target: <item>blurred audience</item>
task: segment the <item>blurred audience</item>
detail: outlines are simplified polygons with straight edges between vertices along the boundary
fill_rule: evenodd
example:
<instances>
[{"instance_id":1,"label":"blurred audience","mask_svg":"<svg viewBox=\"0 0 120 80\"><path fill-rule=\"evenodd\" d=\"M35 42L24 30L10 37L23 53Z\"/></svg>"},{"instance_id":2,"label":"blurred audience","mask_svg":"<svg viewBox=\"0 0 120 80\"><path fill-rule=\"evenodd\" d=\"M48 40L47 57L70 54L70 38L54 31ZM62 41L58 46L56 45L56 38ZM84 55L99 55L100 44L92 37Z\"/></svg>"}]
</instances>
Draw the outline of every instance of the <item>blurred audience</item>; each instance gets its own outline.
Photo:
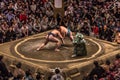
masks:
<instances>
[{"instance_id":1,"label":"blurred audience","mask_svg":"<svg viewBox=\"0 0 120 80\"><path fill-rule=\"evenodd\" d=\"M104 64L100 65L99 65L98 61L96 61L94 62L95 68L93 68L89 74L87 75L89 76L84 77L83 80L120 80L120 54L117 54L115 58L116 58L114 61L110 62L110 60L106 60L106 62Z\"/></svg>"},{"instance_id":2,"label":"blurred audience","mask_svg":"<svg viewBox=\"0 0 120 80\"><path fill-rule=\"evenodd\" d=\"M113 0L64 0L64 15L62 15L59 13L56 14L58 15L54 15L55 11L54 10L54 5L53 7L54 1L52 0L8 0L0 0L0 25L1 23L0 32L0 43L6 42L14 40L27 36L45 31L51 29L52 29L57 25L62 25L70 29L74 32L74 31L78 30L82 33L88 36L94 36L94 37L109 41L115 41L115 36L117 33L115 32L120 32L120 2L116 0L115 1Z\"/></svg>"},{"instance_id":3,"label":"blurred audience","mask_svg":"<svg viewBox=\"0 0 120 80\"><path fill-rule=\"evenodd\" d=\"M118 0L64 0L64 13L63 17L60 13L57 13L57 15L53 14L55 13L53 3L54 5L53 0L0 0L0 43L8 42L14 40L24 37L42 32L51 29L55 28L56 25L62 25L74 32L74 31L78 30L82 33L88 36L92 36L103 40L112 41L116 41L119 45L120 41L120 13L120 1ZM94 62L94 66L95 66L86 78L85 80L113 80L120 80L120 57L119 53L116 57L115 61L111 62L109 61L111 60L106 60L106 64L101 65L96 61ZM6 66L4 62L2 61L4 57L3 55L0 55L0 80L8 80L8 78L13 77L13 80L18 80L22 79L29 80L34 80L33 73L29 70L25 71L21 68L22 64L18 63L15 67L13 71L10 71ZM56 69L55 74L53 75L51 80L54 80L54 78L63 78L60 80L64 80L64 79L60 73L60 71ZM44 80L44 75L40 73L37 73L36 78L38 80Z\"/></svg>"}]
</instances>

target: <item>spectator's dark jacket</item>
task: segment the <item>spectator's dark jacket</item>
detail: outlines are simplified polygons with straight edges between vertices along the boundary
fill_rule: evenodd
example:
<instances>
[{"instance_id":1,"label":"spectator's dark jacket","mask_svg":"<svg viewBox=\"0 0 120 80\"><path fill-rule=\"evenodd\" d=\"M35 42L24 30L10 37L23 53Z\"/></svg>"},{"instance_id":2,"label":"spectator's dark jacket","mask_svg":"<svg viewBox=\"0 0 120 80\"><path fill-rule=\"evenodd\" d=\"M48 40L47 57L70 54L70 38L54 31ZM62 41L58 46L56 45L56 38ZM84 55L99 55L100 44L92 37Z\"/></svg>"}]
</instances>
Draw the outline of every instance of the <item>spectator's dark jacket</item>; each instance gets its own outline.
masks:
<instances>
[{"instance_id":1,"label":"spectator's dark jacket","mask_svg":"<svg viewBox=\"0 0 120 80\"><path fill-rule=\"evenodd\" d=\"M105 73L105 70L100 66L95 67L90 73L89 76L89 80L93 80L95 74L96 75L97 75L98 80L99 79L103 77Z\"/></svg>"},{"instance_id":2,"label":"spectator's dark jacket","mask_svg":"<svg viewBox=\"0 0 120 80\"><path fill-rule=\"evenodd\" d=\"M1 75L4 77L9 75L7 74L9 74L6 66L5 63L4 64L1 60L0 63L0 69Z\"/></svg>"}]
</instances>

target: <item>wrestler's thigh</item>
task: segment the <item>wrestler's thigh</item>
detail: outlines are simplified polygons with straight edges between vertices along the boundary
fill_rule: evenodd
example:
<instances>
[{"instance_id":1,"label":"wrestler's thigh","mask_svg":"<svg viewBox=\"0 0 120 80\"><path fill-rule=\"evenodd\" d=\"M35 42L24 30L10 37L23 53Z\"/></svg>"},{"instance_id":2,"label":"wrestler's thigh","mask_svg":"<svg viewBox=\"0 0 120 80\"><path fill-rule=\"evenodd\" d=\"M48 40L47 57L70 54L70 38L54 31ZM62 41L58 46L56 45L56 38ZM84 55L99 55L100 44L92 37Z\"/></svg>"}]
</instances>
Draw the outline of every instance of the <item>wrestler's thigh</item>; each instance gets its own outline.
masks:
<instances>
[{"instance_id":1,"label":"wrestler's thigh","mask_svg":"<svg viewBox=\"0 0 120 80\"><path fill-rule=\"evenodd\" d=\"M49 41L54 42L59 42L59 39L55 37L49 37Z\"/></svg>"}]
</instances>

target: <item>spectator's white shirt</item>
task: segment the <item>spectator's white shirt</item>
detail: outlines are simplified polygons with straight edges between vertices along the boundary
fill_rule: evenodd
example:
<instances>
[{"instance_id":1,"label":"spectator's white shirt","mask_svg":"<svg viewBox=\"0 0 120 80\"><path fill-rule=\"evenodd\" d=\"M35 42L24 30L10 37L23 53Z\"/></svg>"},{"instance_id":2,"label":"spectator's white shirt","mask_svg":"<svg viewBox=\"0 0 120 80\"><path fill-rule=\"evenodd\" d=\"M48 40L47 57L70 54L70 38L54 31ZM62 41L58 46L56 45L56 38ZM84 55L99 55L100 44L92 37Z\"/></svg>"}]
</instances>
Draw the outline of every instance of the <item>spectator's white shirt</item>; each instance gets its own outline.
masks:
<instances>
[{"instance_id":1,"label":"spectator's white shirt","mask_svg":"<svg viewBox=\"0 0 120 80\"><path fill-rule=\"evenodd\" d=\"M50 26L57 25L57 21L55 20L53 21L52 19L49 24Z\"/></svg>"},{"instance_id":2,"label":"spectator's white shirt","mask_svg":"<svg viewBox=\"0 0 120 80\"><path fill-rule=\"evenodd\" d=\"M4 8L5 4L4 2L1 2L0 5L1 8Z\"/></svg>"},{"instance_id":3,"label":"spectator's white shirt","mask_svg":"<svg viewBox=\"0 0 120 80\"><path fill-rule=\"evenodd\" d=\"M67 7L69 8L69 9L71 13L72 13L74 9L72 5L71 5Z\"/></svg>"},{"instance_id":4,"label":"spectator's white shirt","mask_svg":"<svg viewBox=\"0 0 120 80\"><path fill-rule=\"evenodd\" d=\"M24 26L26 27L22 26L21 31L23 32L27 32L28 30L28 26Z\"/></svg>"},{"instance_id":5,"label":"spectator's white shirt","mask_svg":"<svg viewBox=\"0 0 120 80\"><path fill-rule=\"evenodd\" d=\"M4 18L3 17L0 13L0 18Z\"/></svg>"},{"instance_id":6,"label":"spectator's white shirt","mask_svg":"<svg viewBox=\"0 0 120 80\"><path fill-rule=\"evenodd\" d=\"M48 18L43 17L42 22L41 20L41 24L42 30L46 30L48 28L47 24L48 26Z\"/></svg>"},{"instance_id":7,"label":"spectator's white shirt","mask_svg":"<svg viewBox=\"0 0 120 80\"><path fill-rule=\"evenodd\" d=\"M37 4L34 4L30 6L31 9L34 13L35 11L37 6L35 5Z\"/></svg>"},{"instance_id":8,"label":"spectator's white shirt","mask_svg":"<svg viewBox=\"0 0 120 80\"><path fill-rule=\"evenodd\" d=\"M49 17L54 15L53 11L51 10L46 10L46 15Z\"/></svg>"},{"instance_id":9,"label":"spectator's white shirt","mask_svg":"<svg viewBox=\"0 0 120 80\"><path fill-rule=\"evenodd\" d=\"M67 9L64 13L64 15L65 17L68 13Z\"/></svg>"},{"instance_id":10,"label":"spectator's white shirt","mask_svg":"<svg viewBox=\"0 0 120 80\"><path fill-rule=\"evenodd\" d=\"M57 21L55 20L53 21L52 19L49 23L50 28L54 28L57 24Z\"/></svg>"},{"instance_id":11,"label":"spectator's white shirt","mask_svg":"<svg viewBox=\"0 0 120 80\"><path fill-rule=\"evenodd\" d=\"M37 30L41 30L41 25L38 23L34 23L33 28Z\"/></svg>"},{"instance_id":12,"label":"spectator's white shirt","mask_svg":"<svg viewBox=\"0 0 120 80\"><path fill-rule=\"evenodd\" d=\"M18 4L16 2L13 7L15 11L18 9Z\"/></svg>"},{"instance_id":13,"label":"spectator's white shirt","mask_svg":"<svg viewBox=\"0 0 120 80\"><path fill-rule=\"evenodd\" d=\"M116 3L118 6L119 9L120 7L120 1L117 1Z\"/></svg>"},{"instance_id":14,"label":"spectator's white shirt","mask_svg":"<svg viewBox=\"0 0 120 80\"><path fill-rule=\"evenodd\" d=\"M47 16L45 19L44 16L41 22L41 25L47 25L48 21L48 20Z\"/></svg>"},{"instance_id":15,"label":"spectator's white shirt","mask_svg":"<svg viewBox=\"0 0 120 80\"><path fill-rule=\"evenodd\" d=\"M71 14L71 11L70 10L66 10L64 14L66 16L69 14Z\"/></svg>"},{"instance_id":16,"label":"spectator's white shirt","mask_svg":"<svg viewBox=\"0 0 120 80\"><path fill-rule=\"evenodd\" d=\"M32 31L32 28L33 26L31 21L27 26L28 26L28 30L31 31Z\"/></svg>"},{"instance_id":17,"label":"spectator's white shirt","mask_svg":"<svg viewBox=\"0 0 120 80\"><path fill-rule=\"evenodd\" d=\"M53 4L50 2L46 2L44 5L44 6L46 9L50 7L54 8Z\"/></svg>"},{"instance_id":18,"label":"spectator's white shirt","mask_svg":"<svg viewBox=\"0 0 120 80\"><path fill-rule=\"evenodd\" d=\"M60 74L56 74L52 76L51 80L64 80L63 76Z\"/></svg>"}]
</instances>

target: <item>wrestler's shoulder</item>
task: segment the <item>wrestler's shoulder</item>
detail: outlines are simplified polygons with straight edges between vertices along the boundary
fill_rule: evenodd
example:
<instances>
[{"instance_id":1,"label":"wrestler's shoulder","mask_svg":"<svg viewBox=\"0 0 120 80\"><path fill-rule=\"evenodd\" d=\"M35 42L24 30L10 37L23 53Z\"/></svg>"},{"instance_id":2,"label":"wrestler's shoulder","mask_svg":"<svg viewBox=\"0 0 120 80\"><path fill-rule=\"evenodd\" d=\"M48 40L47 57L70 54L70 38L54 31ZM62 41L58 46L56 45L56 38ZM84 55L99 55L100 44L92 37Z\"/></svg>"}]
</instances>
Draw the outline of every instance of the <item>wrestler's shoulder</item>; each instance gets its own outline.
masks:
<instances>
[{"instance_id":1,"label":"wrestler's shoulder","mask_svg":"<svg viewBox=\"0 0 120 80\"><path fill-rule=\"evenodd\" d=\"M60 26L60 28L64 28L64 26Z\"/></svg>"},{"instance_id":2,"label":"wrestler's shoulder","mask_svg":"<svg viewBox=\"0 0 120 80\"><path fill-rule=\"evenodd\" d=\"M59 32L59 31L55 29L51 32Z\"/></svg>"}]
</instances>

